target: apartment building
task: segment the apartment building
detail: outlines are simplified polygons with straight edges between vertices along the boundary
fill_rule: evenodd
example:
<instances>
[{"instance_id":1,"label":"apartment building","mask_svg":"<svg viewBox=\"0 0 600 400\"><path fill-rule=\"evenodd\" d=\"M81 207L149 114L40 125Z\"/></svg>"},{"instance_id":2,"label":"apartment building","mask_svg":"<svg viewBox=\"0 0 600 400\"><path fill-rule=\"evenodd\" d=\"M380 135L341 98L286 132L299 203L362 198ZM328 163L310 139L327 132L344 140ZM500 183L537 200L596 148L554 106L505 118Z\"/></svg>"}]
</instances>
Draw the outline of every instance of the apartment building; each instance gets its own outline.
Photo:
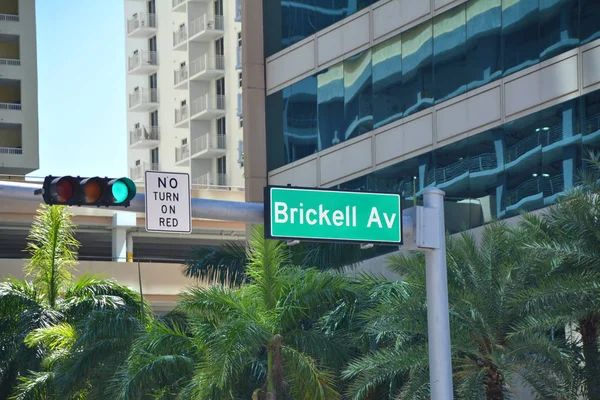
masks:
<instances>
[{"instance_id":1,"label":"apartment building","mask_svg":"<svg viewBox=\"0 0 600 400\"><path fill-rule=\"evenodd\" d=\"M244 71L260 65L266 78L249 74L243 85L262 90L244 92L246 104L254 109L244 111L247 130L246 178L258 189L246 186L247 200L262 201L261 185L271 184L367 190L400 193L408 205L420 202L424 188L435 186L446 192L446 227L452 232L479 227L495 219L504 219L519 215L521 210L538 210L554 202L558 195L577 184L580 170L586 167L589 151L600 151L600 25L600 2L593 0L404 0L322 2L318 7L303 1L263 0L261 10L243 9L243 21L263 18L262 28L247 27L243 40L254 49L244 49Z\"/></svg>"},{"instance_id":2,"label":"apartment building","mask_svg":"<svg viewBox=\"0 0 600 400\"><path fill-rule=\"evenodd\" d=\"M37 69L35 7L35 2L28 0L1 0L0 5L0 174L9 174L24 175L39 169L38 124Z\"/></svg>"},{"instance_id":3,"label":"apartment building","mask_svg":"<svg viewBox=\"0 0 600 400\"><path fill-rule=\"evenodd\" d=\"M128 131L127 140L130 178L143 183L145 170L157 170L190 173L193 189L243 189L243 126L241 92L241 2L234 0L125 0L125 22L126 26Z\"/></svg>"}]
</instances>

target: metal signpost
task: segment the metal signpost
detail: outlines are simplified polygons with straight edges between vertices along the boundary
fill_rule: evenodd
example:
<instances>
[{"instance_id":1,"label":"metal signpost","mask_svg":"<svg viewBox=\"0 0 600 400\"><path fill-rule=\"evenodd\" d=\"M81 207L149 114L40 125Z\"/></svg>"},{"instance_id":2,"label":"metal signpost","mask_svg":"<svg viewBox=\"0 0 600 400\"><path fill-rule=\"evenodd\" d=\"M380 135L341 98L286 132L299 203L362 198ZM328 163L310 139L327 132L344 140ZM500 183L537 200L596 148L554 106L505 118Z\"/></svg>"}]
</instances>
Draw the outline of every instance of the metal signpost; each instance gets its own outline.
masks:
<instances>
[{"instance_id":1,"label":"metal signpost","mask_svg":"<svg viewBox=\"0 0 600 400\"><path fill-rule=\"evenodd\" d=\"M145 182L146 194L145 198L146 230L152 232L192 233L190 178L188 173L171 173L155 171L145 171Z\"/></svg>"},{"instance_id":2,"label":"metal signpost","mask_svg":"<svg viewBox=\"0 0 600 400\"><path fill-rule=\"evenodd\" d=\"M436 400L451 400L453 396L446 258L444 217L444 192L436 188L425 189L423 193L424 206L414 207L402 212L400 194L379 193L272 186L265 188L264 219L266 237L275 239L338 242L376 243L397 245L404 244L403 249L422 251L426 254L426 281L428 324L428 343L431 399Z\"/></svg>"}]
</instances>

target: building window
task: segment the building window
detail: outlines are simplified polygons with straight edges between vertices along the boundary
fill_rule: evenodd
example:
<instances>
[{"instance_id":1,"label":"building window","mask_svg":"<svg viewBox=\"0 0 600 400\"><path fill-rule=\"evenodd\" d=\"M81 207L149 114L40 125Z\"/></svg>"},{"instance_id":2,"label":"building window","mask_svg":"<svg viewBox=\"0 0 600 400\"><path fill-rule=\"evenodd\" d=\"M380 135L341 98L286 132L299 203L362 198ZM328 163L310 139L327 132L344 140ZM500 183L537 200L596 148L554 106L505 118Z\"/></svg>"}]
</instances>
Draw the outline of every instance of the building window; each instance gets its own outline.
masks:
<instances>
[{"instance_id":1,"label":"building window","mask_svg":"<svg viewBox=\"0 0 600 400\"><path fill-rule=\"evenodd\" d=\"M242 86L242 72L239 72L238 75L238 86L241 90Z\"/></svg>"},{"instance_id":2,"label":"building window","mask_svg":"<svg viewBox=\"0 0 600 400\"><path fill-rule=\"evenodd\" d=\"M188 141L187 138L183 138L181 141L182 146L183 146L187 145Z\"/></svg>"},{"instance_id":3,"label":"building window","mask_svg":"<svg viewBox=\"0 0 600 400\"><path fill-rule=\"evenodd\" d=\"M241 117L239 117L239 128L243 128L243 116Z\"/></svg>"},{"instance_id":4,"label":"building window","mask_svg":"<svg viewBox=\"0 0 600 400\"><path fill-rule=\"evenodd\" d=\"M237 41L238 41L237 45L238 47L242 47L242 32L238 32L237 35Z\"/></svg>"},{"instance_id":5,"label":"building window","mask_svg":"<svg viewBox=\"0 0 600 400\"><path fill-rule=\"evenodd\" d=\"M216 90L216 94L219 95L225 95L225 79L224 77L215 81Z\"/></svg>"},{"instance_id":6,"label":"building window","mask_svg":"<svg viewBox=\"0 0 600 400\"><path fill-rule=\"evenodd\" d=\"M150 150L150 155L151 163L153 164L153 168L157 168L159 163L159 150L158 148L154 148Z\"/></svg>"},{"instance_id":7,"label":"building window","mask_svg":"<svg viewBox=\"0 0 600 400\"><path fill-rule=\"evenodd\" d=\"M217 134L220 135L225 135L226 133L226 121L225 117L224 117L217 119L216 123L217 127Z\"/></svg>"},{"instance_id":8,"label":"building window","mask_svg":"<svg viewBox=\"0 0 600 400\"><path fill-rule=\"evenodd\" d=\"M186 100L182 100L180 103L181 107L182 108L186 106L187 105L187 101Z\"/></svg>"}]
</instances>

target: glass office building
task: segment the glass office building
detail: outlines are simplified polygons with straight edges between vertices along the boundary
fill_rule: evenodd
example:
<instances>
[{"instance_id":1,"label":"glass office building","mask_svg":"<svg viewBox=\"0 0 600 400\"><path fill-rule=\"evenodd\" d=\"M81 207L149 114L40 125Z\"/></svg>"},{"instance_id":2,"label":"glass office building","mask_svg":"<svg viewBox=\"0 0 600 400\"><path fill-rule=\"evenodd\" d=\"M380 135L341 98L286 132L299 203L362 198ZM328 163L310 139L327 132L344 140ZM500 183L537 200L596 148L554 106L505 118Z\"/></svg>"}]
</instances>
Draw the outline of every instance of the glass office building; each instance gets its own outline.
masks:
<instances>
[{"instance_id":1,"label":"glass office building","mask_svg":"<svg viewBox=\"0 0 600 400\"><path fill-rule=\"evenodd\" d=\"M309 157L438 105L459 101L459 97L536 66L543 66L600 38L600 0L469 0L453 6L374 45L350 55L268 95L266 101L267 155L268 170L273 171ZM590 151L600 151L600 90L582 90L564 100L542 107L533 107L522 115L455 141L439 144L432 149L334 185L341 188L401 193L409 206L416 202L425 188L435 186L445 191L448 210L447 227L453 232L479 226L493 220L518 215L521 210L533 210L552 204L559 194L576 185ZM265 26L265 52L268 57L357 12L377 3L369 0L264 0L266 21L276 21Z\"/></svg>"}]
</instances>

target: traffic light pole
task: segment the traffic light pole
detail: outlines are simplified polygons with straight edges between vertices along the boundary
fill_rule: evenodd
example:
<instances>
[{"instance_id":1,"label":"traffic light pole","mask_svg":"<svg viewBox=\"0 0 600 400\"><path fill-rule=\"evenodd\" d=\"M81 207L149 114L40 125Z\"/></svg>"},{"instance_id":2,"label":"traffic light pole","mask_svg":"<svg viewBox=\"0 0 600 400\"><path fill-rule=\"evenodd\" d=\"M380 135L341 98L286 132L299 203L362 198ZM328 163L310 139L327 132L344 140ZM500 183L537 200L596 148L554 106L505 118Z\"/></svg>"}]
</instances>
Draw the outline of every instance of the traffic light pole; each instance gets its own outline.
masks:
<instances>
[{"instance_id":1,"label":"traffic light pole","mask_svg":"<svg viewBox=\"0 0 600 400\"><path fill-rule=\"evenodd\" d=\"M423 251L426 256L426 278L428 325L428 340L431 396L432 400L451 400L453 396L447 276L444 213L444 192L436 188L430 188L423 191L424 206L406 209L403 213L403 224L404 250L412 250ZM198 218L260 224L264 223L264 204L249 203L193 198L192 203L192 216ZM41 185L18 182L5 182L0 182L0 198L40 203L40 197L33 192L40 189ZM125 211L145 213L145 194L137 194Z\"/></svg>"},{"instance_id":2,"label":"traffic light pole","mask_svg":"<svg viewBox=\"0 0 600 400\"><path fill-rule=\"evenodd\" d=\"M192 198L192 217L197 218L228 221L261 224L264 222L263 204L218 200L196 198ZM22 201L29 201L40 203L41 199L39 195L33 194L36 190L41 189L41 185L28 183L4 181L0 183L0 198ZM122 210L132 212L145 213L145 195L139 192L130 203L130 206ZM96 206L82 206L85 207L98 207Z\"/></svg>"}]
</instances>

